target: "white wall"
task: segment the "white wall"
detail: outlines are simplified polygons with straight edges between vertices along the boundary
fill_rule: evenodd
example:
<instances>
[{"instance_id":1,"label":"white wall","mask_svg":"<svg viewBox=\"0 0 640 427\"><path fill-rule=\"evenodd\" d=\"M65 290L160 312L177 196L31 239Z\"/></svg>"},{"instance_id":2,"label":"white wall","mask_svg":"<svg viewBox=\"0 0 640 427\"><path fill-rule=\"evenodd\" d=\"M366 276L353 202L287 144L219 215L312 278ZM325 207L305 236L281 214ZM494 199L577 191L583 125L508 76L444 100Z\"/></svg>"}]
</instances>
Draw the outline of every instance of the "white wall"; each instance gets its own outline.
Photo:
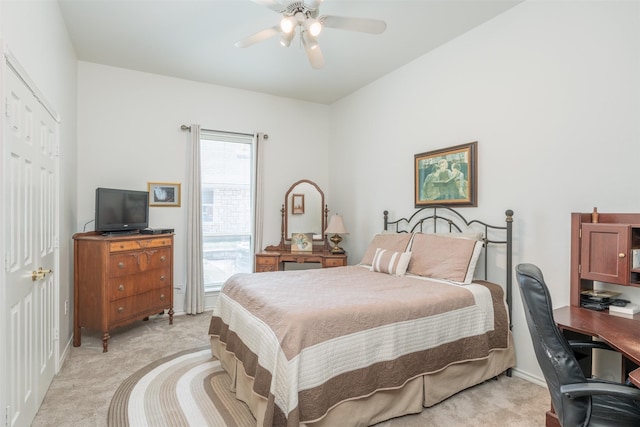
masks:
<instances>
[{"instance_id":1,"label":"white wall","mask_svg":"<svg viewBox=\"0 0 640 427\"><path fill-rule=\"evenodd\" d=\"M61 120L60 129L60 169L59 244L60 269L58 273L59 285L59 329L58 354L63 353L70 342L72 331L72 313L64 314L64 300L72 301L73 289L72 248L70 236L75 227L76 219L76 57L56 2L48 0L42 1L0 1L0 37L59 115ZM0 390L0 407L4 407L3 386ZM0 362L0 374L4 374L5 370ZM0 297L4 296L4 289L0 289ZM1 378L0 383L5 384Z\"/></svg>"},{"instance_id":2,"label":"white wall","mask_svg":"<svg viewBox=\"0 0 640 427\"><path fill-rule=\"evenodd\" d=\"M527 1L331 106L332 134L330 140L330 187L333 207L342 213L351 233L343 242L353 262L362 256L371 235L382 228L382 211L388 208L393 216L404 216L413 210L413 154L478 140L479 199L477 209L463 209L463 213L495 223L503 222L505 209L514 209L514 264L527 261L541 266L557 307L569 304L570 212L590 212L595 205L602 212L639 212L637 173L640 150L640 2L616 1L599 2ZM519 370L542 378L533 353L519 297L515 291L513 321ZM639 293L632 298L640 301Z\"/></svg>"},{"instance_id":3,"label":"white wall","mask_svg":"<svg viewBox=\"0 0 640 427\"><path fill-rule=\"evenodd\" d=\"M146 190L148 182L183 182L182 208L150 207L150 226L175 228L175 285L184 284L186 279L186 216L185 201L186 153L189 134L179 129L182 124L199 123L205 129L250 133L263 132L270 136L265 146L264 172L265 214L264 245L277 244L280 238L280 209L285 193L292 183L303 178L314 180L324 190L329 204L327 147L329 107L322 105L122 69L79 61L78 88L78 214L77 231L82 231L85 224L94 218L95 187L108 187ZM176 312L184 312L184 294L175 294L174 304ZM86 226L87 231L94 230L92 223Z\"/></svg>"}]
</instances>

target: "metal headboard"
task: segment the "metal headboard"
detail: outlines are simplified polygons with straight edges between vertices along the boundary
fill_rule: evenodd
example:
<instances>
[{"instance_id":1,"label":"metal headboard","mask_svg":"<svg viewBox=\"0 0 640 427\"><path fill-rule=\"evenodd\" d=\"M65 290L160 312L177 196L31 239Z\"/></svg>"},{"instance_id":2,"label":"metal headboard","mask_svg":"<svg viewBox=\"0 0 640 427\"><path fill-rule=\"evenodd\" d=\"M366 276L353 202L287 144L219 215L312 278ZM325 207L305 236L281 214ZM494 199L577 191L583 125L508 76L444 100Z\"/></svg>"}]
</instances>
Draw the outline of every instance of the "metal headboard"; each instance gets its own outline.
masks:
<instances>
[{"instance_id":1,"label":"metal headboard","mask_svg":"<svg viewBox=\"0 0 640 427\"><path fill-rule=\"evenodd\" d=\"M505 225L492 225L479 220L468 220L457 211L447 206L439 205L433 205L416 210L409 218L402 218L389 222L388 211L384 210L384 230L402 233L427 232L439 233L465 232L469 231L482 232L485 250L491 245L505 245L506 251L506 278L505 282L506 298L509 316L509 328L512 329L512 310L511 306L512 300L512 237L513 211L509 209L505 211ZM485 253L484 260L484 279L487 280L488 268L488 258ZM494 235L498 235L499 239L495 239Z\"/></svg>"}]
</instances>

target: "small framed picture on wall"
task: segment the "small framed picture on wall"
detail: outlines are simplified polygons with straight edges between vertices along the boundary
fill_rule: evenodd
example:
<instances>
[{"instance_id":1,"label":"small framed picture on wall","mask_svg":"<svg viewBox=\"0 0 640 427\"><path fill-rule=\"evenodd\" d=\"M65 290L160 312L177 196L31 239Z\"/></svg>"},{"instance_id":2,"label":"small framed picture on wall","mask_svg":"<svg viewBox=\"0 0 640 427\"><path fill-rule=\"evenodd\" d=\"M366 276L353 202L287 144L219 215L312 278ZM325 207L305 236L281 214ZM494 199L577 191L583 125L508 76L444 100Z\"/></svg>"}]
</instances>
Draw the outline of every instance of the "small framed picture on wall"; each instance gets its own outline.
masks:
<instances>
[{"instance_id":1,"label":"small framed picture on wall","mask_svg":"<svg viewBox=\"0 0 640 427\"><path fill-rule=\"evenodd\" d=\"M149 206L178 207L181 205L181 183L152 182L148 182L149 199Z\"/></svg>"}]
</instances>

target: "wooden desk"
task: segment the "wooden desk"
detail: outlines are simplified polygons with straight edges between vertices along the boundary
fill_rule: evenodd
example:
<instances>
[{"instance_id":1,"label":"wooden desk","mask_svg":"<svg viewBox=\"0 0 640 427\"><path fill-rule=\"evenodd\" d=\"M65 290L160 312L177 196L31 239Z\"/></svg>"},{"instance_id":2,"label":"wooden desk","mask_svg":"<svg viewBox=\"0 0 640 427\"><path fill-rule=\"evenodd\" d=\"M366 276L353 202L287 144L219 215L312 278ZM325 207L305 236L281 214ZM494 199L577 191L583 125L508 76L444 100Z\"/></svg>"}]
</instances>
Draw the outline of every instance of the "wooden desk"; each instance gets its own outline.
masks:
<instances>
[{"instance_id":1,"label":"wooden desk","mask_svg":"<svg viewBox=\"0 0 640 427\"><path fill-rule=\"evenodd\" d=\"M553 313L555 322L562 331L571 331L586 336L597 337L621 353L623 362L622 370L623 378L628 376L633 383L640 386L640 336L640 313L628 318L610 314L606 311L596 311L574 306L566 306L554 310ZM546 427L561 427L552 408L546 415Z\"/></svg>"},{"instance_id":2,"label":"wooden desk","mask_svg":"<svg viewBox=\"0 0 640 427\"><path fill-rule=\"evenodd\" d=\"M256 254L255 259L255 271L260 272L284 270L284 263L288 262L301 263L320 263L323 268L338 267L347 265L347 254L334 254L325 251L319 252L308 252L310 253L284 251L278 252L267 251Z\"/></svg>"},{"instance_id":3,"label":"wooden desk","mask_svg":"<svg viewBox=\"0 0 640 427\"><path fill-rule=\"evenodd\" d=\"M561 330L569 330L601 339L617 350L627 359L640 366L640 313L631 318L609 314L606 310L601 312L572 306L564 307L554 310L554 320Z\"/></svg>"}]
</instances>

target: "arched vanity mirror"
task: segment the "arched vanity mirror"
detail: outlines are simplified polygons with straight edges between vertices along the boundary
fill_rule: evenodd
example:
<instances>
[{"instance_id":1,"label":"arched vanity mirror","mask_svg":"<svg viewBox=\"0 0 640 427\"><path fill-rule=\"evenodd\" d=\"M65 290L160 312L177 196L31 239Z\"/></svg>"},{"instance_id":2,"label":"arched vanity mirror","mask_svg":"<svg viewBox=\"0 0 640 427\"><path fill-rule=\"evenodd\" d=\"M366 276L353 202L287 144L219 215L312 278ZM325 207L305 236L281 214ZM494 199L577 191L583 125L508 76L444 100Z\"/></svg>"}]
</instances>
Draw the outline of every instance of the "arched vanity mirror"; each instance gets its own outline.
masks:
<instances>
[{"instance_id":1,"label":"arched vanity mirror","mask_svg":"<svg viewBox=\"0 0 640 427\"><path fill-rule=\"evenodd\" d=\"M314 250L323 250L326 242L324 231L327 226L327 219L328 209L325 204L324 193L314 181L304 179L294 182L285 194L284 203L281 210L282 217L281 230L281 243L277 246L269 246L265 250L290 250L292 237L294 235L301 234L311 234L313 242Z\"/></svg>"},{"instance_id":2,"label":"arched vanity mirror","mask_svg":"<svg viewBox=\"0 0 640 427\"><path fill-rule=\"evenodd\" d=\"M339 253L334 253L329 246L329 242L324 233L326 229L329 209L325 201L324 194L317 184L312 181L304 179L294 183L286 192L281 210L281 239L278 245L267 246L264 251L255 255L255 272L265 272L300 268L291 264L302 264L310 268L329 268L347 266L347 254L343 252Z\"/></svg>"},{"instance_id":3,"label":"arched vanity mirror","mask_svg":"<svg viewBox=\"0 0 640 427\"><path fill-rule=\"evenodd\" d=\"M324 206L324 195L322 191L314 182L307 180L302 180L295 183L290 187L285 196L284 235L285 240L291 240L293 234L301 233L312 234L314 241L321 241L325 239L323 233L326 228Z\"/></svg>"}]
</instances>

